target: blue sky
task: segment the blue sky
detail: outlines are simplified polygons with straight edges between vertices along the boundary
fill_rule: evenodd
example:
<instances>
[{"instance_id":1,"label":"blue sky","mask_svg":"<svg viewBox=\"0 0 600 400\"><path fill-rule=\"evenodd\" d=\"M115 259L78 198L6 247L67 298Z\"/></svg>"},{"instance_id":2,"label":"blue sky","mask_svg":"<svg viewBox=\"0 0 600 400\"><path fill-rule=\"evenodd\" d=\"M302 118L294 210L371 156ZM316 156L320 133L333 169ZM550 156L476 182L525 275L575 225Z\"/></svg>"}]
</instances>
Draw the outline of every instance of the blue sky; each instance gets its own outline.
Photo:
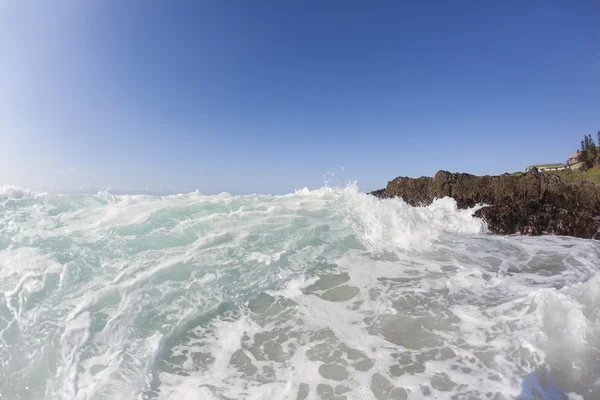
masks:
<instances>
[{"instance_id":1,"label":"blue sky","mask_svg":"<svg viewBox=\"0 0 600 400\"><path fill-rule=\"evenodd\" d=\"M0 3L0 182L33 188L47 187L65 191L80 187L107 187L137 191L147 188L175 191L284 193L305 187L321 187L327 174L333 172L338 182L357 178L362 189L382 188L392 177L430 175L441 169L479 174L494 174L519 170L532 163L563 162L577 148L582 136L600 130L600 4L593 0L570 1L546 0L489 2L307 1L71 1L41 2L8 0Z\"/></svg>"}]
</instances>

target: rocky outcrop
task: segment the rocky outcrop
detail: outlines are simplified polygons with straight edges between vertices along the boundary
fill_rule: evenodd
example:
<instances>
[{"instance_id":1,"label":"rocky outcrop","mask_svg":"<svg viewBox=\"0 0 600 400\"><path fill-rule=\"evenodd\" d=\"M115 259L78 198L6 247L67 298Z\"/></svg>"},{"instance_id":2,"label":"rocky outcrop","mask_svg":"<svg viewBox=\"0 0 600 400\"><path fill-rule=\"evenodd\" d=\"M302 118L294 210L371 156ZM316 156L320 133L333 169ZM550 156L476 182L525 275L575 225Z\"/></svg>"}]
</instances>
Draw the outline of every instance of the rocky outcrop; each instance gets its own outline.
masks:
<instances>
[{"instance_id":1,"label":"rocky outcrop","mask_svg":"<svg viewBox=\"0 0 600 400\"><path fill-rule=\"evenodd\" d=\"M486 221L491 232L505 234L520 233L530 235L550 234L574 236L584 238L600 238L600 187L588 181L577 184L564 183L558 176L540 173L536 168L523 175L477 176L468 174L439 171L433 178L427 177L415 178L399 177L389 182L386 188L370 193L380 198L400 197L413 206L430 204L435 198L450 197L455 199L459 208L468 208L479 204L485 206L476 211L475 215L482 218Z\"/></svg>"}]
</instances>

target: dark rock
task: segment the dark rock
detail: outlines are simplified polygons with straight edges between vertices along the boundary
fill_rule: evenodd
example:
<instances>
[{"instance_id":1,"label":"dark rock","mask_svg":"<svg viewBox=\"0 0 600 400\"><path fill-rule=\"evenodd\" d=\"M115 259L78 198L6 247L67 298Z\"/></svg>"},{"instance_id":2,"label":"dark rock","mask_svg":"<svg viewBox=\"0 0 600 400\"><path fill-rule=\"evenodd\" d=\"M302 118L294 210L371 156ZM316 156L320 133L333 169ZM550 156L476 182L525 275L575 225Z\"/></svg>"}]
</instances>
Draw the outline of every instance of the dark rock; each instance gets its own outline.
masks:
<instances>
[{"instance_id":1,"label":"dark rock","mask_svg":"<svg viewBox=\"0 0 600 400\"><path fill-rule=\"evenodd\" d=\"M535 168L523 175L477 176L468 174L439 171L433 178L427 177L415 178L399 177L389 182L386 188L370 193L379 198L402 197L407 203L414 206L427 205L437 198L450 197L454 198L459 208L468 208L477 205L486 205L474 213L486 221L491 232L506 234L519 233L529 235L553 234L558 235L567 235L585 238L600 238L600 187L588 181L577 184L564 183L558 176L539 173Z\"/></svg>"},{"instance_id":2,"label":"dark rock","mask_svg":"<svg viewBox=\"0 0 600 400\"><path fill-rule=\"evenodd\" d=\"M370 194L379 198L385 198L386 196L386 189L381 189L371 192Z\"/></svg>"}]
</instances>

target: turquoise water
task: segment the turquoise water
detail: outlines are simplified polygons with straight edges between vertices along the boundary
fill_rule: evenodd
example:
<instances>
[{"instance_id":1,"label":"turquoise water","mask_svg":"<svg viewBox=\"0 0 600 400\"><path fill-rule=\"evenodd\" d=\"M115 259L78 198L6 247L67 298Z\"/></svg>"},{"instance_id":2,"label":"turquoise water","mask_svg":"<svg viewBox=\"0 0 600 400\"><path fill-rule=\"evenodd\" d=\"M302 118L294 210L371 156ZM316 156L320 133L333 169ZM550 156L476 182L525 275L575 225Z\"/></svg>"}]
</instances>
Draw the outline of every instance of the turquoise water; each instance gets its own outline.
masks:
<instances>
[{"instance_id":1,"label":"turquoise water","mask_svg":"<svg viewBox=\"0 0 600 400\"><path fill-rule=\"evenodd\" d=\"M600 399L600 245L595 241L554 237L493 236L486 234L484 223L472 216L473 210L457 210L452 199L441 199L428 207L412 208L398 199L380 201L349 186L275 196L206 196L198 192L171 196L60 195L36 194L6 185L0 192L0 399L509 399L543 393L545 385L573 399ZM536 378L533 390L528 376Z\"/></svg>"}]
</instances>

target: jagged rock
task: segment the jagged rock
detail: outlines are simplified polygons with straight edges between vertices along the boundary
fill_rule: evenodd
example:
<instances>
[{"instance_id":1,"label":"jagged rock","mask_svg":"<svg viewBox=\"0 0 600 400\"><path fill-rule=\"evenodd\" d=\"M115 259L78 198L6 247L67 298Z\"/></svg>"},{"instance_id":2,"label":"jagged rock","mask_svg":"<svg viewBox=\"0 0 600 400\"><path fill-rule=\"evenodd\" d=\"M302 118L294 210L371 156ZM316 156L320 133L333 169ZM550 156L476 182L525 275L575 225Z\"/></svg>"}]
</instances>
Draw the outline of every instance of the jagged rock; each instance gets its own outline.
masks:
<instances>
[{"instance_id":1,"label":"jagged rock","mask_svg":"<svg viewBox=\"0 0 600 400\"><path fill-rule=\"evenodd\" d=\"M433 178L427 177L416 178L398 177L388 183L387 188L371 192L375 196L381 198L402 197L404 201L414 206L430 204L435 198L450 197L455 199L459 208L468 208L478 205L486 205L474 213L486 221L491 232L506 234L520 233L530 235L550 234L575 236L585 238L600 238L600 187L588 181L577 184L564 183L558 176L540 173L534 168L524 175L476 176L468 174L439 171Z\"/></svg>"}]
</instances>

